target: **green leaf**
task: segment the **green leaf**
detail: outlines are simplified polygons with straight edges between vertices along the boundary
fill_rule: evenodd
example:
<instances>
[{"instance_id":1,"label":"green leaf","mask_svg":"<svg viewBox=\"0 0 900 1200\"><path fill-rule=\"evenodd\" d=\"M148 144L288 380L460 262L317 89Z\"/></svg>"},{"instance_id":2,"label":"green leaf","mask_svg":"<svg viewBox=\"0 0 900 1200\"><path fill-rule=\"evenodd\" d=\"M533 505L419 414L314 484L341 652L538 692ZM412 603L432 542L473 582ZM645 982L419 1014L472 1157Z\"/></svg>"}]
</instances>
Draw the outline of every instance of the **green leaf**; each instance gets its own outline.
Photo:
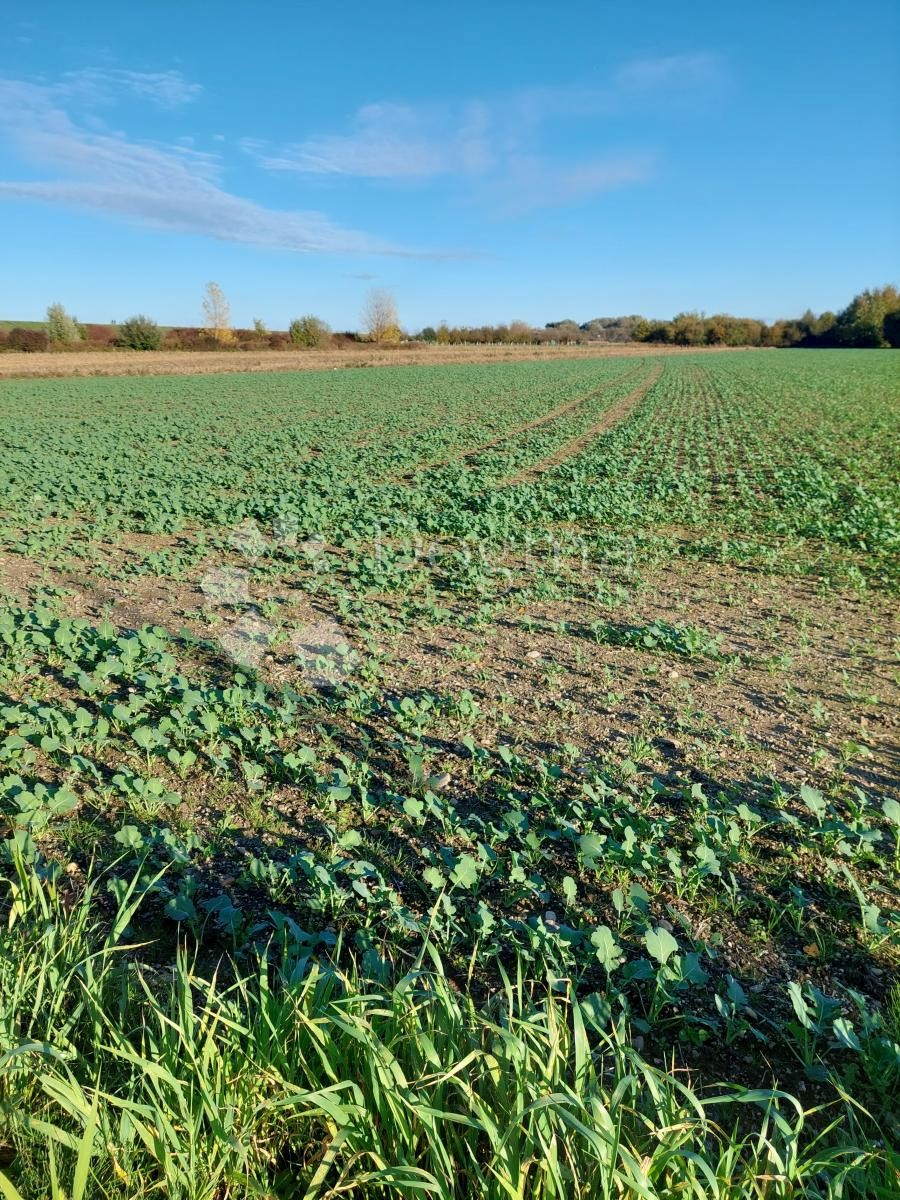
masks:
<instances>
[{"instance_id":1,"label":"green leaf","mask_svg":"<svg viewBox=\"0 0 900 1200\"><path fill-rule=\"evenodd\" d=\"M645 933L643 941L648 952L660 965L664 965L671 956L678 951L678 943L671 933L662 926L658 926L655 930L649 930Z\"/></svg>"},{"instance_id":2,"label":"green leaf","mask_svg":"<svg viewBox=\"0 0 900 1200\"><path fill-rule=\"evenodd\" d=\"M483 901L479 901L477 909L472 922L481 934L487 934L496 926L496 920L488 906Z\"/></svg>"},{"instance_id":3,"label":"green leaf","mask_svg":"<svg viewBox=\"0 0 900 1200\"><path fill-rule=\"evenodd\" d=\"M602 856L607 839L605 835L591 833L583 835L579 838L579 850L585 861L588 866L593 866L598 858Z\"/></svg>"},{"instance_id":4,"label":"green leaf","mask_svg":"<svg viewBox=\"0 0 900 1200\"><path fill-rule=\"evenodd\" d=\"M591 943L594 947L597 958L609 974L625 961L621 948L612 931L604 925L597 928L591 936Z\"/></svg>"},{"instance_id":5,"label":"green leaf","mask_svg":"<svg viewBox=\"0 0 900 1200\"><path fill-rule=\"evenodd\" d=\"M802 801L806 806L820 822L825 817L827 810L827 806L822 796L821 792L805 784L800 787L800 797Z\"/></svg>"},{"instance_id":6,"label":"green leaf","mask_svg":"<svg viewBox=\"0 0 900 1200\"><path fill-rule=\"evenodd\" d=\"M423 871L423 878L433 889L438 890L442 889L445 885L446 880L444 876L436 867L430 866Z\"/></svg>"},{"instance_id":7,"label":"green leaf","mask_svg":"<svg viewBox=\"0 0 900 1200\"><path fill-rule=\"evenodd\" d=\"M794 981L788 983L787 988L794 1011L800 1023L806 1030L813 1030L813 1024L810 1018L806 1002L805 1002L800 985Z\"/></svg>"},{"instance_id":8,"label":"green leaf","mask_svg":"<svg viewBox=\"0 0 900 1200\"><path fill-rule=\"evenodd\" d=\"M579 1005L586 1024L598 1030L604 1030L608 1027L612 1013L611 1005L604 995L595 992L587 995L582 998Z\"/></svg>"},{"instance_id":9,"label":"green leaf","mask_svg":"<svg viewBox=\"0 0 900 1200\"><path fill-rule=\"evenodd\" d=\"M193 901L187 896L180 894L171 898L165 905L163 911L165 916L177 922L195 920L197 913Z\"/></svg>"},{"instance_id":10,"label":"green leaf","mask_svg":"<svg viewBox=\"0 0 900 1200\"><path fill-rule=\"evenodd\" d=\"M131 849L138 849L143 846L144 840L140 831L136 826L130 825L124 825L114 836L114 840L118 843Z\"/></svg>"},{"instance_id":11,"label":"green leaf","mask_svg":"<svg viewBox=\"0 0 900 1200\"><path fill-rule=\"evenodd\" d=\"M418 823L423 822L425 813L424 803L420 800L411 797L405 799L402 806L405 814Z\"/></svg>"},{"instance_id":12,"label":"green leaf","mask_svg":"<svg viewBox=\"0 0 900 1200\"><path fill-rule=\"evenodd\" d=\"M477 861L469 854L463 854L459 859L450 876L453 883L460 887L468 889L473 887L479 878L479 871Z\"/></svg>"},{"instance_id":13,"label":"green leaf","mask_svg":"<svg viewBox=\"0 0 900 1200\"><path fill-rule=\"evenodd\" d=\"M846 1018L842 1017L832 1022L832 1027L836 1040L841 1047L857 1051L861 1051L861 1045L852 1025Z\"/></svg>"}]
</instances>

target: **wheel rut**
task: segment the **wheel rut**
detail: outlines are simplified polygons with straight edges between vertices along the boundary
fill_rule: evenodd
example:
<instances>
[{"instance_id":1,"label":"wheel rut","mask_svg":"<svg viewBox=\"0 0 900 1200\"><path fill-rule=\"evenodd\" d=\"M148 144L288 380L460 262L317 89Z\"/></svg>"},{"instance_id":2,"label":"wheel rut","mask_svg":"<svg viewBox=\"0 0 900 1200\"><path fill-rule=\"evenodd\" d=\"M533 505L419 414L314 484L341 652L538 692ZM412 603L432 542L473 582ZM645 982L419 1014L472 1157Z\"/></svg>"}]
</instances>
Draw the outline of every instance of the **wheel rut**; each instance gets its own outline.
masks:
<instances>
[{"instance_id":1,"label":"wheel rut","mask_svg":"<svg viewBox=\"0 0 900 1200\"><path fill-rule=\"evenodd\" d=\"M488 441L476 445L443 459L422 464L413 471L407 472L402 478L409 480L422 471L436 470L454 463L464 463L515 437L565 417L615 384L632 377L641 370L641 367L629 370L614 378L605 380L600 385L561 404L537 417L509 429Z\"/></svg>"},{"instance_id":2,"label":"wheel rut","mask_svg":"<svg viewBox=\"0 0 900 1200\"><path fill-rule=\"evenodd\" d=\"M584 432L563 445L551 455L503 481L499 486L512 486L533 481L548 471L580 453L592 440L611 429L624 420L660 377L662 366L653 367L648 376L630 393L604 413L603 417Z\"/></svg>"}]
</instances>

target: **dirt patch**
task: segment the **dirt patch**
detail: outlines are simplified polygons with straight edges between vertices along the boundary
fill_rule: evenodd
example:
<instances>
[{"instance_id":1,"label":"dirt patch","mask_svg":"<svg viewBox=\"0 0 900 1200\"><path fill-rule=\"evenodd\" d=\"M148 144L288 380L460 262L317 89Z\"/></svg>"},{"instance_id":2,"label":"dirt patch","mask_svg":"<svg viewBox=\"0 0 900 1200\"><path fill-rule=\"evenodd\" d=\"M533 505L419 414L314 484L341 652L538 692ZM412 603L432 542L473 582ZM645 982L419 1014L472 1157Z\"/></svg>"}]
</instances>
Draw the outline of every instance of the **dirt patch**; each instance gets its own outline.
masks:
<instances>
[{"instance_id":1,"label":"dirt patch","mask_svg":"<svg viewBox=\"0 0 900 1200\"><path fill-rule=\"evenodd\" d=\"M550 744L570 740L588 754L632 757L663 778L672 772L743 787L771 778L795 788L805 781L827 788L842 775L848 783L885 796L900 793L898 689L892 643L899 629L889 600L850 593L819 595L810 581L777 579L719 565L675 563L640 583L626 602L612 609L586 598L513 605L489 627L468 630L450 626L400 634L392 648L392 685L399 690L471 691L484 705L496 705L507 716L493 728L493 738L520 741L541 752ZM593 635L592 625L599 620L617 629L644 627L661 620L676 626L692 626L719 640L720 656L683 656L672 651L613 644Z\"/></svg>"},{"instance_id":2,"label":"dirt patch","mask_svg":"<svg viewBox=\"0 0 900 1200\"><path fill-rule=\"evenodd\" d=\"M0 378L153 375L195 375L216 373L277 372L395 366L412 366L568 359L657 356L661 354L720 353L727 348L680 347L636 344L616 345L593 344L580 346L407 346L384 348L361 345L352 349L242 352L210 351L72 351L29 353L9 352L0 353Z\"/></svg>"}]
</instances>

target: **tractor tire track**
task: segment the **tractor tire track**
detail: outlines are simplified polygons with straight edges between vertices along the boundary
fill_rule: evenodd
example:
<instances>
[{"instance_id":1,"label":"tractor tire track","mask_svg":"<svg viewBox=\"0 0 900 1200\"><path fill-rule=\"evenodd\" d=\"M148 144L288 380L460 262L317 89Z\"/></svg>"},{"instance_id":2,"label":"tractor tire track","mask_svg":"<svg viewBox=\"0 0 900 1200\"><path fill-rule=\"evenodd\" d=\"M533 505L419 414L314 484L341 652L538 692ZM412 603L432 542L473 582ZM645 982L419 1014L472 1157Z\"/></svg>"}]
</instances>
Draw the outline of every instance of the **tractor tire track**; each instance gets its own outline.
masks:
<instances>
[{"instance_id":1,"label":"tractor tire track","mask_svg":"<svg viewBox=\"0 0 900 1200\"><path fill-rule=\"evenodd\" d=\"M542 415L507 430L487 442L481 443L445 458L419 465L412 471L406 473L402 478L409 480L422 471L438 470L454 463L464 463L501 444L522 434L564 417L614 385L633 377L641 371L643 364L610 379L605 380L597 387L572 399L568 400Z\"/></svg>"},{"instance_id":2,"label":"tractor tire track","mask_svg":"<svg viewBox=\"0 0 900 1200\"><path fill-rule=\"evenodd\" d=\"M496 485L506 487L534 481L548 471L580 453L592 440L613 428L626 418L660 377L663 368L659 366L652 369L639 385L620 401L605 412L602 418L588 429L559 448L552 454Z\"/></svg>"},{"instance_id":3,"label":"tractor tire track","mask_svg":"<svg viewBox=\"0 0 900 1200\"><path fill-rule=\"evenodd\" d=\"M565 402L541 416L528 421L487 442L468 449L449 461L461 461L478 455L503 442L563 417L597 396L614 384L633 376L640 368L635 368L603 383L590 391Z\"/></svg>"}]
</instances>

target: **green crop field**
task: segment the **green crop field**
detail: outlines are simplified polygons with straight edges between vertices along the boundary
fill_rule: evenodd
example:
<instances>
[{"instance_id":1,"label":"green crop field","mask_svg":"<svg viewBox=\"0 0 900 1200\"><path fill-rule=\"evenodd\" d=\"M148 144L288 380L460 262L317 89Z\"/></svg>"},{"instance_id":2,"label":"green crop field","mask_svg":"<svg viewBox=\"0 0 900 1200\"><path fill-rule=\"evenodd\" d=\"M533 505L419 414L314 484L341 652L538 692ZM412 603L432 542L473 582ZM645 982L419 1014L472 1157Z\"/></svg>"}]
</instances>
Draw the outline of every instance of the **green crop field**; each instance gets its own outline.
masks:
<instances>
[{"instance_id":1,"label":"green crop field","mask_svg":"<svg viewBox=\"0 0 900 1200\"><path fill-rule=\"evenodd\" d=\"M897 353L828 349L223 376L26 380L0 384L0 1162L2 1198L150 1196L196 1200L305 1196L485 1198L888 1197L899 1195L900 1011L897 866L900 861L896 623L898 540Z\"/></svg>"}]
</instances>

